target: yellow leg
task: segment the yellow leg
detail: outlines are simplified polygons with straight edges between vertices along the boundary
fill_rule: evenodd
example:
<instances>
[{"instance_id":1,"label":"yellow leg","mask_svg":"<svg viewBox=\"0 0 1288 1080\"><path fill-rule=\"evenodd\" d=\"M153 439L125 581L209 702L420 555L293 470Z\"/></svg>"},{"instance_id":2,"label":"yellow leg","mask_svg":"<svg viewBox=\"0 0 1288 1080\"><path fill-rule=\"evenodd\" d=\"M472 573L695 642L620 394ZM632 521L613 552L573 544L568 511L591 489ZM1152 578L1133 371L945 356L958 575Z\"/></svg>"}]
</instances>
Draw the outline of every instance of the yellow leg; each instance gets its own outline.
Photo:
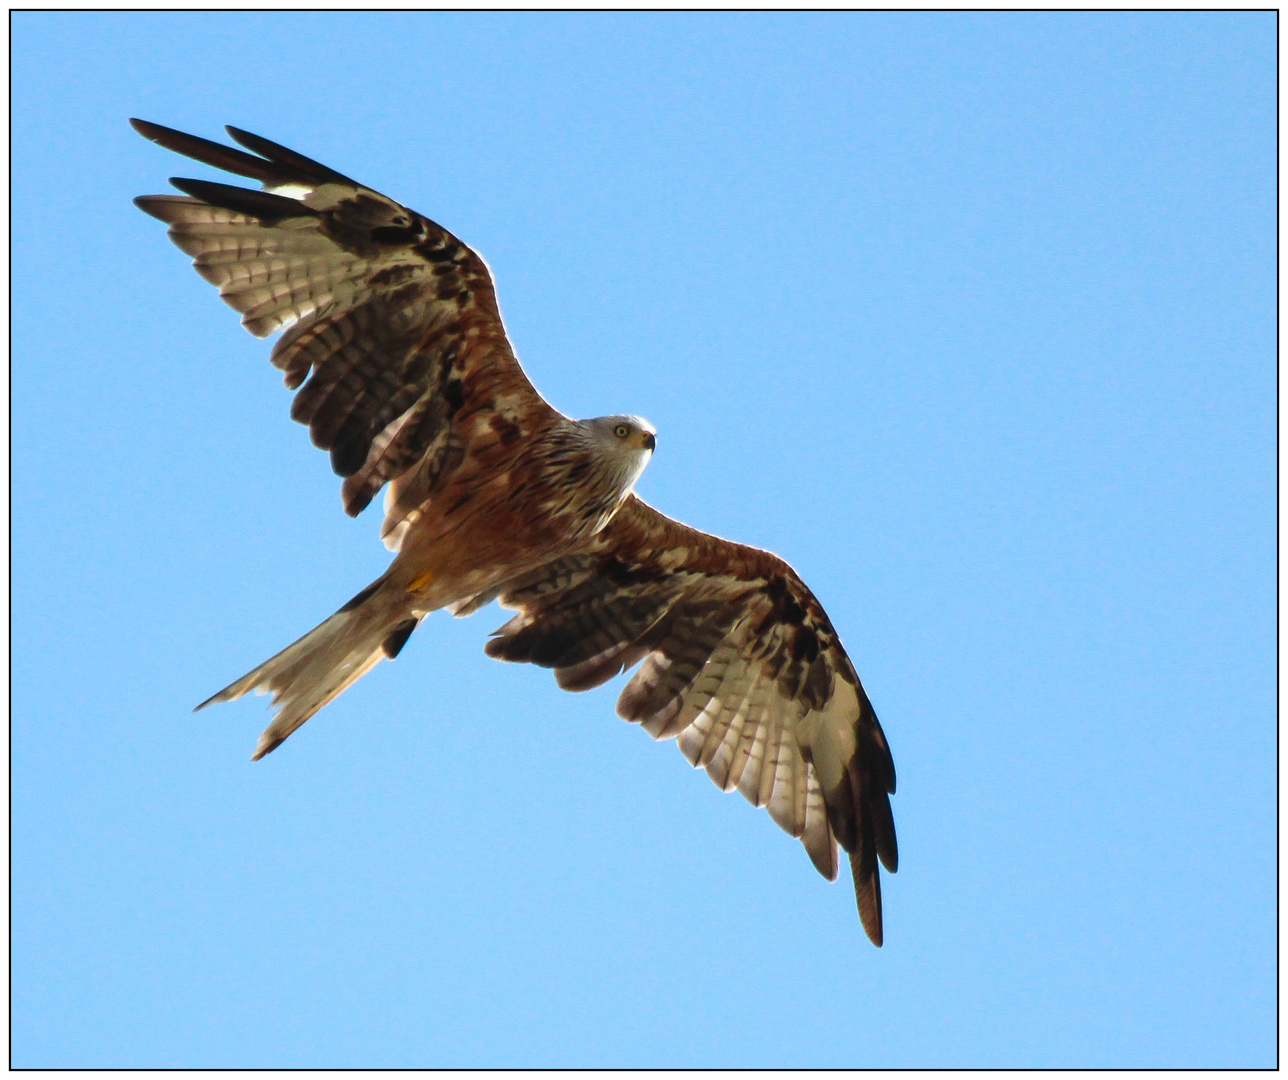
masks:
<instances>
[{"instance_id":1,"label":"yellow leg","mask_svg":"<svg viewBox=\"0 0 1288 1080\"><path fill-rule=\"evenodd\" d=\"M418 573L409 584L407 591L414 594L420 595L426 592L435 579L436 575L432 570L425 570Z\"/></svg>"}]
</instances>

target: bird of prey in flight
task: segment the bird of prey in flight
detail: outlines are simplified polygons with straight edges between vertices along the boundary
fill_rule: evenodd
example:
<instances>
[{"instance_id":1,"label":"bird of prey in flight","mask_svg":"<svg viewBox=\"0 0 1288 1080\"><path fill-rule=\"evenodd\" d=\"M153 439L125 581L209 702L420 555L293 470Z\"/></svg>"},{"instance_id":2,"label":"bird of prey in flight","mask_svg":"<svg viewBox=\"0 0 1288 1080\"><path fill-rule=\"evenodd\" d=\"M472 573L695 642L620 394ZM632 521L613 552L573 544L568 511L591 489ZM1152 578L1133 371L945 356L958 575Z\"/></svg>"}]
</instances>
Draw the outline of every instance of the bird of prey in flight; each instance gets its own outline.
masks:
<instances>
[{"instance_id":1,"label":"bird of prey in flight","mask_svg":"<svg viewBox=\"0 0 1288 1080\"><path fill-rule=\"evenodd\" d=\"M466 616L495 599L518 613L486 642L489 657L551 668L562 689L586 691L639 664L617 701L617 713L659 739L670 739L725 792L735 788L803 844L816 869L831 881L838 874L838 844L849 856L862 926L877 946L883 938L878 860L894 873L898 855L889 800L896 776L884 733L839 637L816 598L786 562L766 551L728 541L667 518L632 492L655 447L655 428L632 414L570 420L544 401L522 370L503 327L489 270L481 257L440 225L354 180L271 141L230 126L225 130L244 150L134 119L138 133L171 151L262 184L259 190L198 179L171 179L183 194L139 196L137 207L169 225L169 235L257 337L283 330L269 357L295 394L290 413L330 455L347 514L358 515L385 486L382 538L396 555L386 572L321 624L203 704L231 701L253 690L271 694L275 714L253 754L261 758L382 659L394 659L423 617L440 609Z\"/></svg>"}]
</instances>

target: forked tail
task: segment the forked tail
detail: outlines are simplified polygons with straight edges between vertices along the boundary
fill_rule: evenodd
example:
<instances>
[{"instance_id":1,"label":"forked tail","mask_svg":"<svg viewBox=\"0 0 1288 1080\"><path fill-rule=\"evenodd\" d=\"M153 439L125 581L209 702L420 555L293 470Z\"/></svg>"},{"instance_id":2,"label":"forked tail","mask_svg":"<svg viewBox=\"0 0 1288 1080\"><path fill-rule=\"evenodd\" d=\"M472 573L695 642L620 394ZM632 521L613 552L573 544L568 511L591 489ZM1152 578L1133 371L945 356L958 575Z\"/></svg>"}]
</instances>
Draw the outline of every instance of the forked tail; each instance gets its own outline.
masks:
<instances>
[{"instance_id":1,"label":"forked tail","mask_svg":"<svg viewBox=\"0 0 1288 1080\"><path fill-rule=\"evenodd\" d=\"M290 734L384 658L395 658L420 620L411 610L411 599L403 589L386 585L384 577L374 582L326 620L286 648L197 707L234 700L251 691L272 694L272 705L277 711L271 724L261 735L251 760L259 759L279 746Z\"/></svg>"}]
</instances>

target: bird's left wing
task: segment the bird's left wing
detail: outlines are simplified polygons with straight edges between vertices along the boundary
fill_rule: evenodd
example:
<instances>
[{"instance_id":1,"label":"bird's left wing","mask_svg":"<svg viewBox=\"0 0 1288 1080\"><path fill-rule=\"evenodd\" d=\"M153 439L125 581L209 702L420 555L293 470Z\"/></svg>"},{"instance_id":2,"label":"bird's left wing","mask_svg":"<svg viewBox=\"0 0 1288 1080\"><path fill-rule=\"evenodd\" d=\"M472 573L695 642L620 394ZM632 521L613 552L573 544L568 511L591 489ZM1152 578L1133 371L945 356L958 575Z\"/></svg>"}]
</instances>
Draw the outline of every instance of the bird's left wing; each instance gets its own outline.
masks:
<instances>
[{"instance_id":1,"label":"bird's left wing","mask_svg":"<svg viewBox=\"0 0 1288 1080\"><path fill-rule=\"evenodd\" d=\"M262 184L263 191L198 179L171 179L185 195L146 195L134 200L141 209L168 224L170 236L257 337L285 329L270 356L296 394L291 417L309 426L314 445L330 451L333 468L344 480L342 495L346 513L357 515L386 482L391 482L383 536L395 549L423 501L473 452L530 435L557 415L531 385L513 352L502 323L489 270L481 257L439 224L328 167L262 137L229 126L230 135L252 153L149 122L131 120L138 133L168 149Z\"/></svg>"},{"instance_id":2,"label":"bird's left wing","mask_svg":"<svg viewBox=\"0 0 1288 1080\"><path fill-rule=\"evenodd\" d=\"M702 766L725 792L735 788L803 843L817 869L831 881L837 874L836 840L850 857L860 915L867 935L879 946L883 937L878 860L892 873L898 862L889 796L895 789L895 772L885 736L853 667L821 605L788 564L768 552L723 540L672 521L631 495L588 552L554 561L457 610L461 615L494 597L520 612L486 644L490 657L551 667L561 688L586 691L643 661L619 698L617 712L659 739L674 738L691 765Z\"/></svg>"}]
</instances>

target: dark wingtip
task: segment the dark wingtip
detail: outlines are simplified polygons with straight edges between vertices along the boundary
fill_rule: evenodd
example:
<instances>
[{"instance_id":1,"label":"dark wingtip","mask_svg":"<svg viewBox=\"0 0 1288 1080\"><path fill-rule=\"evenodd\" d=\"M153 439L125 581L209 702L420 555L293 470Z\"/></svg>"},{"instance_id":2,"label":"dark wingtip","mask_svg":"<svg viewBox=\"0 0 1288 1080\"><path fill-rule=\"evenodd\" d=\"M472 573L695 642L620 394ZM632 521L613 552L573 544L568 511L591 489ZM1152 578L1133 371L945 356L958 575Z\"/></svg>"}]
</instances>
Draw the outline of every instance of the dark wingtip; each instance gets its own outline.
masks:
<instances>
[{"instance_id":1,"label":"dark wingtip","mask_svg":"<svg viewBox=\"0 0 1288 1080\"><path fill-rule=\"evenodd\" d=\"M269 160L226 145L147 121L131 118L130 123L139 134L165 148L219 169L257 180L269 187L290 179L291 175Z\"/></svg>"},{"instance_id":2,"label":"dark wingtip","mask_svg":"<svg viewBox=\"0 0 1288 1080\"><path fill-rule=\"evenodd\" d=\"M135 118L130 118L129 123L138 134L168 149L191 156L187 146L206 144L218 148L218 145L185 132L156 123Z\"/></svg>"},{"instance_id":3,"label":"dark wingtip","mask_svg":"<svg viewBox=\"0 0 1288 1080\"><path fill-rule=\"evenodd\" d=\"M883 946L883 924L881 895L879 875L874 866L870 868L864 868L862 856L851 853L850 858L854 882L857 905L861 923L868 938L877 947Z\"/></svg>"},{"instance_id":4,"label":"dark wingtip","mask_svg":"<svg viewBox=\"0 0 1288 1080\"><path fill-rule=\"evenodd\" d=\"M338 183L359 186L356 181L317 161L263 137L231 125L225 125L225 130L236 142L280 167L284 167L297 173L301 179L306 179L315 183Z\"/></svg>"},{"instance_id":5,"label":"dark wingtip","mask_svg":"<svg viewBox=\"0 0 1288 1080\"><path fill-rule=\"evenodd\" d=\"M210 205L222 208L270 223L285 219L300 217L316 217L317 213L300 201L265 191L260 191L209 181L180 177L170 177L170 183L179 190Z\"/></svg>"},{"instance_id":6,"label":"dark wingtip","mask_svg":"<svg viewBox=\"0 0 1288 1080\"><path fill-rule=\"evenodd\" d=\"M127 121L137 133L144 137L155 141L158 135L162 135L171 130L157 124L137 118L131 117Z\"/></svg>"},{"instance_id":7,"label":"dark wingtip","mask_svg":"<svg viewBox=\"0 0 1288 1080\"><path fill-rule=\"evenodd\" d=\"M874 839L881 864L892 874L897 872L899 861L897 839L888 797L880 794L876 799L872 812L874 831Z\"/></svg>"}]
</instances>

